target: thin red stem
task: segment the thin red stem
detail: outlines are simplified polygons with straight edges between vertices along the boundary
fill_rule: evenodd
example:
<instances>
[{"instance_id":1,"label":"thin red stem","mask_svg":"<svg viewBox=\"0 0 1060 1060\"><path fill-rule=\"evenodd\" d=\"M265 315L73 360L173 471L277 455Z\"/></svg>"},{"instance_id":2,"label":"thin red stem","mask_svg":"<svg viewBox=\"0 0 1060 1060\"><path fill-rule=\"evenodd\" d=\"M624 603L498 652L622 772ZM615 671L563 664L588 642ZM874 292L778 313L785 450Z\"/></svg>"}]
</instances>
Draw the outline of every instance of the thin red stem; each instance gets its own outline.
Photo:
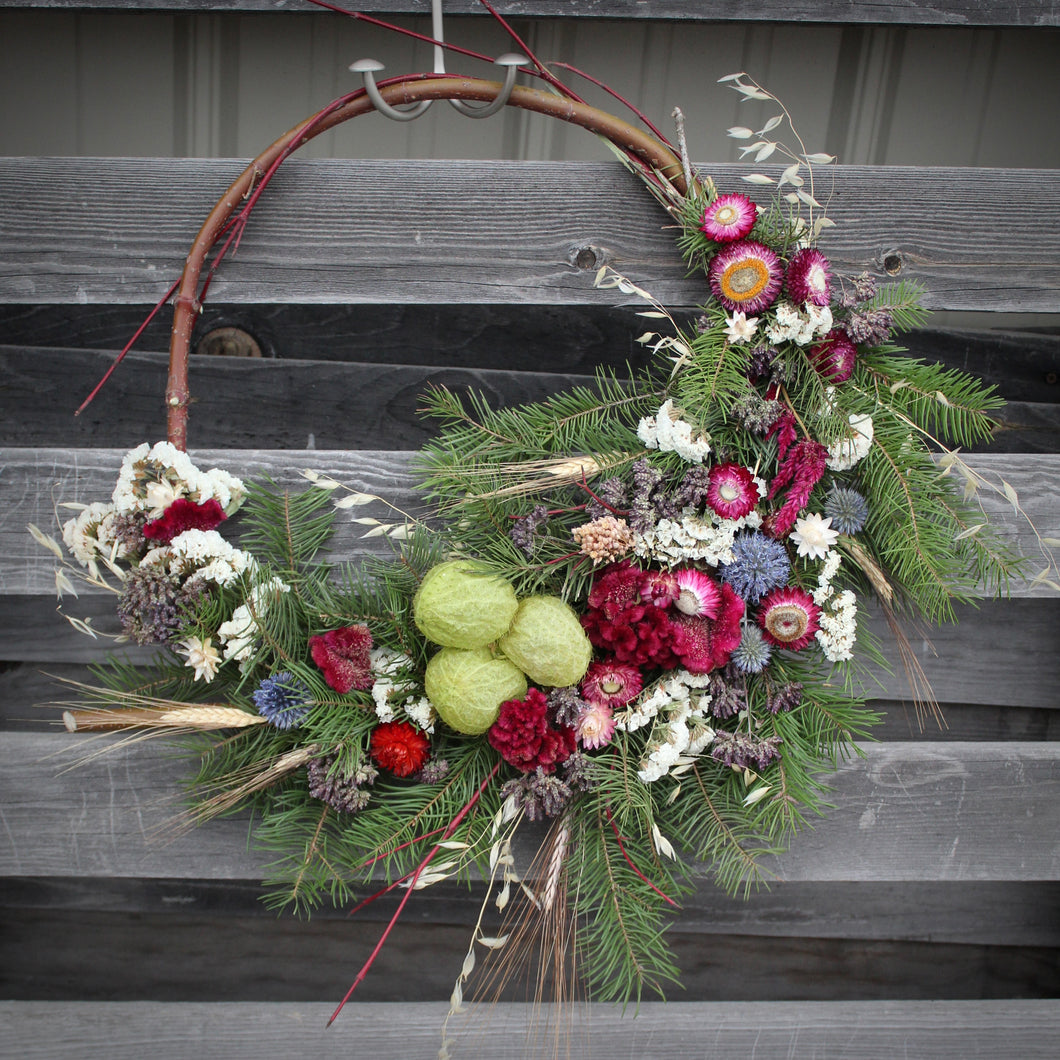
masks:
<instances>
[{"instance_id":1,"label":"thin red stem","mask_svg":"<svg viewBox=\"0 0 1060 1060\"><path fill-rule=\"evenodd\" d=\"M111 365L91 392L76 410L73 416L78 416L93 400L157 314L177 289L180 283L179 277L157 303L129 340Z\"/></svg>"},{"instance_id":2,"label":"thin red stem","mask_svg":"<svg viewBox=\"0 0 1060 1060\"><path fill-rule=\"evenodd\" d=\"M620 834L613 820L610 810L605 807L605 815L615 835L620 851L630 867L639 878L668 903L677 909L678 903L668 896L648 879L635 864L626 851Z\"/></svg>"},{"instance_id":3,"label":"thin red stem","mask_svg":"<svg viewBox=\"0 0 1060 1060\"><path fill-rule=\"evenodd\" d=\"M583 480L580 484L581 488L590 495L595 502L603 507L617 516L625 516L629 514L629 510L624 510L618 509L610 505L593 492L587 483L587 479L583 474Z\"/></svg>"},{"instance_id":4,"label":"thin red stem","mask_svg":"<svg viewBox=\"0 0 1060 1060\"><path fill-rule=\"evenodd\" d=\"M333 1023L356 988L365 978L404 909L415 888L416 883L431 861L441 848L441 843L453 835L464 818L477 803L486 787L494 779L500 768L502 762L498 761L482 781L476 791L444 830L443 839L430 850L411 875L406 892L372 952L358 973L346 994L327 1022L327 1027Z\"/></svg>"},{"instance_id":5,"label":"thin red stem","mask_svg":"<svg viewBox=\"0 0 1060 1060\"><path fill-rule=\"evenodd\" d=\"M632 113L663 143L673 147L669 140L661 133L650 119L632 103L605 83L574 66L557 60L549 64L554 67L565 69L586 80L601 89L624 106Z\"/></svg>"}]
</instances>

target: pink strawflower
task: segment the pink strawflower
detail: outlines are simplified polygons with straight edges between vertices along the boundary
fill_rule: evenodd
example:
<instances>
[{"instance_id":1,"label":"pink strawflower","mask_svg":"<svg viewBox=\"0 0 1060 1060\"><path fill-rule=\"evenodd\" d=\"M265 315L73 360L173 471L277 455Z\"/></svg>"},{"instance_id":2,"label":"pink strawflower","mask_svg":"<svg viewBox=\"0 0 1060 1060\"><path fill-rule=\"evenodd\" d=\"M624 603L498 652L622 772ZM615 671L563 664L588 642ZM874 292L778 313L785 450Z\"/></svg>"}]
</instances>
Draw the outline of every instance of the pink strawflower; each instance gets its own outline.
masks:
<instances>
[{"instance_id":1,"label":"pink strawflower","mask_svg":"<svg viewBox=\"0 0 1060 1060\"><path fill-rule=\"evenodd\" d=\"M372 638L367 626L362 624L330 631L324 634L310 637L309 646L313 660L322 671L326 682L332 688L343 695L353 690L368 690L375 683L371 671L370 653L372 646Z\"/></svg>"},{"instance_id":2,"label":"pink strawflower","mask_svg":"<svg viewBox=\"0 0 1060 1060\"><path fill-rule=\"evenodd\" d=\"M741 622L746 606L728 584L721 584L716 617L710 617L679 614L674 617L673 626L674 649L682 666L691 673L706 673L726 665L741 639Z\"/></svg>"},{"instance_id":3,"label":"pink strawflower","mask_svg":"<svg viewBox=\"0 0 1060 1060\"><path fill-rule=\"evenodd\" d=\"M680 592L680 587L674 573L670 571L657 571L653 572L644 572L645 577L641 590L642 597L658 607L666 608L678 599Z\"/></svg>"},{"instance_id":4,"label":"pink strawflower","mask_svg":"<svg viewBox=\"0 0 1060 1060\"><path fill-rule=\"evenodd\" d=\"M760 313L772 304L781 290L783 273L778 256L771 249L757 242L745 240L727 245L716 254L710 263L708 276L713 293L720 303L730 310L741 310L748 314Z\"/></svg>"},{"instance_id":5,"label":"pink strawflower","mask_svg":"<svg viewBox=\"0 0 1060 1060\"><path fill-rule=\"evenodd\" d=\"M857 349L844 330L836 328L831 330L825 338L811 347L808 356L812 365L822 379L831 384L838 384L849 380L853 372L857 356Z\"/></svg>"},{"instance_id":6,"label":"pink strawflower","mask_svg":"<svg viewBox=\"0 0 1060 1060\"><path fill-rule=\"evenodd\" d=\"M755 507L759 499L758 489L750 469L734 463L717 464L710 469L708 479L707 502L711 509L722 518L735 520L748 515Z\"/></svg>"},{"instance_id":7,"label":"pink strawflower","mask_svg":"<svg viewBox=\"0 0 1060 1060\"><path fill-rule=\"evenodd\" d=\"M616 726L611 707L601 703L590 703L579 712L574 729L575 740L584 748L597 749L609 744Z\"/></svg>"},{"instance_id":8,"label":"pink strawflower","mask_svg":"<svg viewBox=\"0 0 1060 1060\"><path fill-rule=\"evenodd\" d=\"M820 610L809 593L797 587L789 586L774 590L763 599L758 613L757 620L762 629L766 640L778 647L794 651L801 650L814 640L814 635L819 627L818 622Z\"/></svg>"},{"instance_id":9,"label":"pink strawflower","mask_svg":"<svg viewBox=\"0 0 1060 1060\"><path fill-rule=\"evenodd\" d=\"M206 531L213 530L227 518L219 502L213 498L198 504L186 498L176 498L165 510L159 518L146 522L143 526L143 536L148 539L168 544L173 538L186 531L194 529Z\"/></svg>"},{"instance_id":10,"label":"pink strawflower","mask_svg":"<svg viewBox=\"0 0 1060 1060\"><path fill-rule=\"evenodd\" d=\"M717 616L721 602L721 591L717 583L705 574L694 568L684 568L676 572L676 578L680 591L675 604L676 609L683 615L713 619Z\"/></svg>"},{"instance_id":11,"label":"pink strawflower","mask_svg":"<svg viewBox=\"0 0 1060 1060\"><path fill-rule=\"evenodd\" d=\"M755 223L758 208L748 197L738 193L732 193L717 197L705 210L700 226L701 230L711 239L719 243L729 243L742 239L749 234Z\"/></svg>"},{"instance_id":12,"label":"pink strawflower","mask_svg":"<svg viewBox=\"0 0 1060 1060\"><path fill-rule=\"evenodd\" d=\"M604 706L610 708L622 706L634 698L643 686L642 675L636 667L629 664L614 662L592 662L581 682L581 695L592 704Z\"/></svg>"},{"instance_id":13,"label":"pink strawflower","mask_svg":"<svg viewBox=\"0 0 1060 1060\"><path fill-rule=\"evenodd\" d=\"M795 253L790 260L787 268L785 280L788 295L798 306L808 302L817 306L828 306L830 299L830 273L827 258L814 248L803 248Z\"/></svg>"}]
</instances>

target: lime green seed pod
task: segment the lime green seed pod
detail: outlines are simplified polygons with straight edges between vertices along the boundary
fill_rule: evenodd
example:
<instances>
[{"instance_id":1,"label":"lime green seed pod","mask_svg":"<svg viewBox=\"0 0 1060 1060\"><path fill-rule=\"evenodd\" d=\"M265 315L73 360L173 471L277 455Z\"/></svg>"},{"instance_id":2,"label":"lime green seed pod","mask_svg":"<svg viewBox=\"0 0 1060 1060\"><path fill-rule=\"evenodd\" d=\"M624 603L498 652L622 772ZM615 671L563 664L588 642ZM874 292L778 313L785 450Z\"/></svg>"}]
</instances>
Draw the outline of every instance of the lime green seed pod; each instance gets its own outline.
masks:
<instances>
[{"instance_id":1,"label":"lime green seed pod","mask_svg":"<svg viewBox=\"0 0 1060 1060\"><path fill-rule=\"evenodd\" d=\"M511 661L494 655L486 648L467 650L444 647L428 662L425 673L425 693L441 718L451 729L470 735L477 735L486 731L496 721L503 701L524 698L527 691L527 683L524 675Z\"/></svg>"},{"instance_id":2,"label":"lime green seed pod","mask_svg":"<svg viewBox=\"0 0 1060 1060\"><path fill-rule=\"evenodd\" d=\"M481 648L495 641L507 631L518 606L514 590L510 584L479 565L467 560L457 560L439 564L428 571L413 601L413 617L416 625L428 640L443 646L466 649Z\"/></svg>"},{"instance_id":3,"label":"lime green seed pod","mask_svg":"<svg viewBox=\"0 0 1060 1060\"><path fill-rule=\"evenodd\" d=\"M554 687L563 687L576 684L584 675L591 659L592 647L575 612L561 599L551 596L531 596L521 601L508 633L498 641L498 648L536 684Z\"/></svg>"}]
</instances>

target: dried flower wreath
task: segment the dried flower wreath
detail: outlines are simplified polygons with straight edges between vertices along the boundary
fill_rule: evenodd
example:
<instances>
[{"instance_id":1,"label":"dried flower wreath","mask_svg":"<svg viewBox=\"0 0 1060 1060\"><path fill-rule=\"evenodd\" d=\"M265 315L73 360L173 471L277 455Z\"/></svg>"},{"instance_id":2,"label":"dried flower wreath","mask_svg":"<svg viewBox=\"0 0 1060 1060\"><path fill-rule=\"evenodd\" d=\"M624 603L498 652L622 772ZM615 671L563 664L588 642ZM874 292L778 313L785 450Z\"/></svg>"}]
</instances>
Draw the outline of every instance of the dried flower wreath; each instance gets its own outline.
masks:
<instances>
[{"instance_id":1,"label":"dried flower wreath","mask_svg":"<svg viewBox=\"0 0 1060 1060\"><path fill-rule=\"evenodd\" d=\"M820 813L827 774L877 720L863 699L862 665L879 657L861 623L867 597L896 622L903 612L946 621L956 601L1002 589L1021 561L993 533L974 496L939 471L960 462L954 450L987 438L999 399L971 377L907 357L893 336L922 322L917 285L836 276L816 242L830 225L815 182L832 157L806 152L779 101L742 73L724 79L746 99L770 101L779 111L760 130L730 129L756 162L783 153L790 163L777 178L748 174L768 199L719 190L663 142L608 118L606 133L680 227L679 250L704 279L704 305L690 326L681 325L643 289L605 268L595 282L645 300L651 363L628 380L600 372L595 385L506 410L438 388L425 399L439 434L418 456L419 482L440 519L357 520L393 541L394 557L336 570L320 557L337 511L377 500L312 471L301 495L196 467L184 452L188 339L194 308L275 168L300 143L364 100L362 92L337 102L272 146L223 200L244 205L210 215L178 290L168 443L143 444L126 455L111 502L90 504L63 527L64 571L116 589L126 637L166 647L150 674L113 664L66 715L68 727L195 733L201 752L193 819L253 806L257 842L277 855L269 901L306 910L324 899L347 903L364 887L405 888L397 916L415 889L479 874L512 928L487 936L478 922L452 998L458 1011L477 950L512 950L545 922L559 926L545 952L561 959L570 945L593 998L633 999L679 979L663 936L668 914L704 870L731 892L754 885L761 856L782 849L806 815ZM517 874L512 839L523 822L547 821L531 884ZM397 102L458 90L420 77L384 87ZM572 93L551 76L546 104L582 114ZM241 510L238 548L217 529ZM488 98L492 89L463 79L463 98ZM793 152L770 136L785 123L798 141ZM207 251L225 238L199 291Z\"/></svg>"}]
</instances>

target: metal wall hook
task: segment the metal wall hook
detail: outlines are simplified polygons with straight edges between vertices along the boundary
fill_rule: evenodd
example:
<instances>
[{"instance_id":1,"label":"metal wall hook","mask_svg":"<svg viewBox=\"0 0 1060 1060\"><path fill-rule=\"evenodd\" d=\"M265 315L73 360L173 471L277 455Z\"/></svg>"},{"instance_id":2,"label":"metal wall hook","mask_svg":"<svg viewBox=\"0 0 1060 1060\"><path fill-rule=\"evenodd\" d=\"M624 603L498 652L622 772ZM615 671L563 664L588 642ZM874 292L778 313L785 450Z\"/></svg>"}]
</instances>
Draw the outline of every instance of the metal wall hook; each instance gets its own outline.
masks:
<instances>
[{"instance_id":1,"label":"metal wall hook","mask_svg":"<svg viewBox=\"0 0 1060 1060\"><path fill-rule=\"evenodd\" d=\"M375 73L385 69L384 63L366 57L355 62L348 69L362 75L366 92L374 106L381 114L396 121L410 121L422 115L430 106L433 101L425 100L403 110L390 105L382 98L375 80ZM519 67L529 64L529 59L515 53L506 53L494 60L494 65L505 68L505 76L501 90L491 102L480 105L473 105L461 100L449 99L450 104L463 115L473 118L483 118L493 115L503 108L509 101ZM434 39L434 74L446 75L444 57L444 33L442 9L442 0L432 0L432 31Z\"/></svg>"},{"instance_id":2,"label":"metal wall hook","mask_svg":"<svg viewBox=\"0 0 1060 1060\"><path fill-rule=\"evenodd\" d=\"M385 101L380 93L374 77L375 72L385 69L385 65L377 60L368 58L355 61L349 68L351 71L362 75L366 92L376 109L385 116L393 120L403 122L412 120L423 114L431 106L432 100L424 100L404 110L394 107Z\"/></svg>"}]
</instances>

